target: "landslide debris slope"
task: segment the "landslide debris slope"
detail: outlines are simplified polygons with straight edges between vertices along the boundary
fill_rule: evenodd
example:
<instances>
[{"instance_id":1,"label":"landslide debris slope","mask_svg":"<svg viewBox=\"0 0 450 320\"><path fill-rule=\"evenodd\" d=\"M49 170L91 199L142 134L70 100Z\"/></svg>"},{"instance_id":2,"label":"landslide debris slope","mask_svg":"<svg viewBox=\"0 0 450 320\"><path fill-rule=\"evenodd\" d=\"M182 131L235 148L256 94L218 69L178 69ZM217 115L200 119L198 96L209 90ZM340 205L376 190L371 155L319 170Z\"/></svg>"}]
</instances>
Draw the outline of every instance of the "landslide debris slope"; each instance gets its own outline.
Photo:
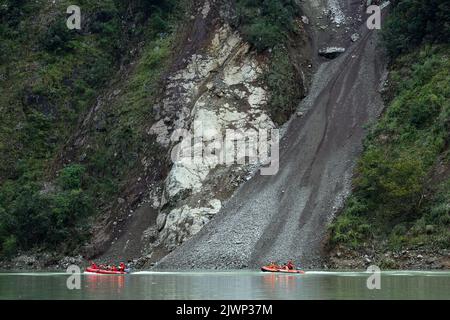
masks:
<instances>
[{"instance_id":1,"label":"landslide debris slope","mask_svg":"<svg viewBox=\"0 0 450 320\"><path fill-rule=\"evenodd\" d=\"M375 264L383 269L448 269L450 265L450 192L449 122L450 116L450 46L450 2L445 0L431 1L402 0L393 2L381 32L381 40L389 56L388 76L382 91L386 108L379 120L371 126L368 134L363 143L365 149L358 160L352 184L353 190L344 207L329 227L330 235L327 246L329 251L326 266L335 269L363 269Z\"/></svg>"},{"instance_id":2,"label":"landslide debris slope","mask_svg":"<svg viewBox=\"0 0 450 320\"><path fill-rule=\"evenodd\" d=\"M362 148L362 140L365 134L364 126L379 115L383 106L379 90L385 67L382 54L377 47L377 32L368 30L364 23L362 13L365 8L359 1L331 1L325 2L307 1L303 3L303 11L308 13L312 28L313 42L316 49L331 46L346 48L345 53L331 61L317 60L318 66L309 94L298 108L306 113L303 118L292 118L280 145L279 173L272 176L262 176L258 174L242 185L211 222L192 238L159 262L156 268L253 268L272 260L284 261L290 258L300 262L305 267L316 267L321 265L326 227L333 215L341 206L350 189L350 182L355 161ZM325 11L333 12L331 24L323 29L318 16ZM351 35L358 32L361 38L352 44Z\"/></svg>"}]
</instances>

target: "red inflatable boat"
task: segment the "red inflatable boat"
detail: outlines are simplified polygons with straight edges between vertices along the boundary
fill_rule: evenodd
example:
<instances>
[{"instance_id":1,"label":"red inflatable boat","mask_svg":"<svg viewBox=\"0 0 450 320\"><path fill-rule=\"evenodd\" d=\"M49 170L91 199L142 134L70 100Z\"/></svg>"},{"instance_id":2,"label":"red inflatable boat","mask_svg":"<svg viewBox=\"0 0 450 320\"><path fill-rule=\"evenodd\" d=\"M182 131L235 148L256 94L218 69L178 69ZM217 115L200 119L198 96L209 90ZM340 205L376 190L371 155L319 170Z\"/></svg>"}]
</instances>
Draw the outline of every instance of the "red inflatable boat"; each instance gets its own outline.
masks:
<instances>
[{"instance_id":1,"label":"red inflatable boat","mask_svg":"<svg viewBox=\"0 0 450 320\"><path fill-rule=\"evenodd\" d=\"M89 274L102 274L119 275L128 274L129 272L128 268L127 270L126 268L125 271L118 271L120 270L115 271L88 267L85 271L84 273Z\"/></svg>"},{"instance_id":2,"label":"red inflatable boat","mask_svg":"<svg viewBox=\"0 0 450 320\"><path fill-rule=\"evenodd\" d=\"M302 274L306 273L303 270L289 269L285 267L266 266L262 266L264 267L261 267L261 271L266 272L272 272L285 273Z\"/></svg>"}]
</instances>

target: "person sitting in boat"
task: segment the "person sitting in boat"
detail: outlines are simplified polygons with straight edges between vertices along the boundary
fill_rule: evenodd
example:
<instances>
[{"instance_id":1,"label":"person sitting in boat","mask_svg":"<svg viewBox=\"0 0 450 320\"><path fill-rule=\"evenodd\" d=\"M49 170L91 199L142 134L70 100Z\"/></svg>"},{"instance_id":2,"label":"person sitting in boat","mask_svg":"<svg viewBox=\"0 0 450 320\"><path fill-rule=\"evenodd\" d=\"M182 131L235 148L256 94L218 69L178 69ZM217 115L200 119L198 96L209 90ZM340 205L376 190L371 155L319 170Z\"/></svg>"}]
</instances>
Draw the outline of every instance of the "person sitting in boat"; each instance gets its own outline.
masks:
<instances>
[{"instance_id":1,"label":"person sitting in boat","mask_svg":"<svg viewBox=\"0 0 450 320\"><path fill-rule=\"evenodd\" d=\"M119 271L124 272L125 272L126 267L124 263L122 261L119 266Z\"/></svg>"},{"instance_id":2,"label":"person sitting in boat","mask_svg":"<svg viewBox=\"0 0 450 320\"><path fill-rule=\"evenodd\" d=\"M91 262L91 268L94 269L98 269L98 266L93 262Z\"/></svg>"},{"instance_id":3,"label":"person sitting in boat","mask_svg":"<svg viewBox=\"0 0 450 320\"><path fill-rule=\"evenodd\" d=\"M295 265L293 264L292 260L289 260L287 264L286 265L287 269L289 270L293 270L295 269Z\"/></svg>"},{"instance_id":4,"label":"person sitting in boat","mask_svg":"<svg viewBox=\"0 0 450 320\"><path fill-rule=\"evenodd\" d=\"M112 271L118 271L117 267L114 265L112 265L111 270Z\"/></svg>"}]
</instances>

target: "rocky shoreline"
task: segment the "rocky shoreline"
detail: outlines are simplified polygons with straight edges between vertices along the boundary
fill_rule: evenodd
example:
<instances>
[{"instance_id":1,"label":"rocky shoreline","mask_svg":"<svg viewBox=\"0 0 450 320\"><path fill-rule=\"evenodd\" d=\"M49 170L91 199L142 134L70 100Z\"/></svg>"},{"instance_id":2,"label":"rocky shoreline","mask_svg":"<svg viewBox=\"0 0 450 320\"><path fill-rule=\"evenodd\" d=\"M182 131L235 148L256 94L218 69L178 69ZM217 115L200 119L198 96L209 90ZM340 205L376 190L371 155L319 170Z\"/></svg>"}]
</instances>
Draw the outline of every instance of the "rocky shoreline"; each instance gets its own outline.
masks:
<instances>
[{"instance_id":1,"label":"rocky shoreline","mask_svg":"<svg viewBox=\"0 0 450 320\"><path fill-rule=\"evenodd\" d=\"M323 265L323 269L335 269L344 270L365 269L372 265L376 265L382 270L450 270L450 250L446 249L440 250L434 249L413 249L407 248L399 250L381 250L377 251L363 250L359 250L355 251L342 248L338 248L330 252Z\"/></svg>"},{"instance_id":2,"label":"rocky shoreline","mask_svg":"<svg viewBox=\"0 0 450 320\"><path fill-rule=\"evenodd\" d=\"M19 253L16 257L6 260L0 260L0 272L3 271L65 271L69 266L74 265L78 266L82 269L90 265L91 261L85 258L81 255L67 256L61 255L56 253L42 252L37 253L33 252ZM148 259L144 257L130 261L126 261L134 270L142 270ZM122 261L107 261L103 259L94 259L95 263L114 264L118 264Z\"/></svg>"},{"instance_id":3,"label":"rocky shoreline","mask_svg":"<svg viewBox=\"0 0 450 320\"><path fill-rule=\"evenodd\" d=\"M63 256L46 252L44 253L22 253L11 259L7 260L0 260L0 270L9 271L16 270L21 271L25 270L34 271L59 271L66 270L71 265L76 265L82 267L87 265L88 263L81 255L73 256Z\"/></svg>"},{"instance_id":4,"label":"rocky shoreline","mask_svg":"<svg viewBox=\"0 0 450 320\"><path fill-rule=\"evenodd\" d=\"M382 270L450 270L450 250L446 249L442 250L416 249L389 250L376 252L359 250L355 251L342 248L336 248L326 258L322 266L321 270L363 270L372 265L376 265ZM89 262L80 255L72 256L62 256L49 253L23 253L12 259L0 261L0 271L64 271L71 265L76 265L83 268L89 265ZM135 270L143 270L147 264L144 258L132 261Z\"/></svg>"}]
</instances>

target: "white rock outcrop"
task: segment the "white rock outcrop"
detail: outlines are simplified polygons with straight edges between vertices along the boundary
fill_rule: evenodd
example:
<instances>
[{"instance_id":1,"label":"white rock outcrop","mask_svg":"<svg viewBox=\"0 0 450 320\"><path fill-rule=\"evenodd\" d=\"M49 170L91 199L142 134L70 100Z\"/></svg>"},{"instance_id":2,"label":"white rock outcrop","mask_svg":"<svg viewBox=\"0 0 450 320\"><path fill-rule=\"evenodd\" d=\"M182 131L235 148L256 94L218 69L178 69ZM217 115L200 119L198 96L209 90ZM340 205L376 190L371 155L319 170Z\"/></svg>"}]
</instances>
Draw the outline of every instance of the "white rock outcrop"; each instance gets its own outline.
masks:
<instances>
[{"instance_id":1,"label":"white rock outcrop","mask_svg":"<svg viewBox=\"0 0 450 320\"><path fill-rule=\"evenodd\" d=\"M218 28L205 52L193 54L187 62L186 66L169 78L159 120L150 128L149 133L155 135L157 140L162 146L174 148L177 141L171 141L171 136L174 131L184 130L192 136L192 143L182 144L177 154L198 154L200 160L194 161L188 157L180 157L174 162L166 180L163 204L175 202L175 207L169 212L161 212L158 218L159 240L168 248L174 248L198 231L220 208L220 185L216 189L211 181L217 181L217 177L211 172L220 165L216 155L202 156L202 149L214 150L218 152L224 147L217 144L215 137L223 137L228 130L245 131L252 130L256 132L261 129L270 129L276 127L263 107L267 104L268 95L260 80L266 66L260 59L256 59L256 54L250 51L249 45L242 40L238 34L226 24ZM206 206L198 204L196 200L202 192L207 192L209 199L215 199ZM237 168L246 164L235 164L223 169L222 174L229 175ZM195 137L202 137L200 146L196 145ZM206 2L202 12L208 12ZM200 123L201 131L197 130ZM178 202L182 196L182 202Z\"/></svg>"},{"instance_id":2,"label":"white rock outcrop","mask_svg":"<svg viewBox=\"0 0 450 320\"><path fill-rule=\"evenodd\" d=\"M167 249L172 250L198 232L214 215L220 211L221 207L221 201L217 199L209 200L209 206L197 208L193 208L186 205L171 211L165 218L165 226L160 233L160 239L162 239Z\"/></svg>"}]
</instances>

